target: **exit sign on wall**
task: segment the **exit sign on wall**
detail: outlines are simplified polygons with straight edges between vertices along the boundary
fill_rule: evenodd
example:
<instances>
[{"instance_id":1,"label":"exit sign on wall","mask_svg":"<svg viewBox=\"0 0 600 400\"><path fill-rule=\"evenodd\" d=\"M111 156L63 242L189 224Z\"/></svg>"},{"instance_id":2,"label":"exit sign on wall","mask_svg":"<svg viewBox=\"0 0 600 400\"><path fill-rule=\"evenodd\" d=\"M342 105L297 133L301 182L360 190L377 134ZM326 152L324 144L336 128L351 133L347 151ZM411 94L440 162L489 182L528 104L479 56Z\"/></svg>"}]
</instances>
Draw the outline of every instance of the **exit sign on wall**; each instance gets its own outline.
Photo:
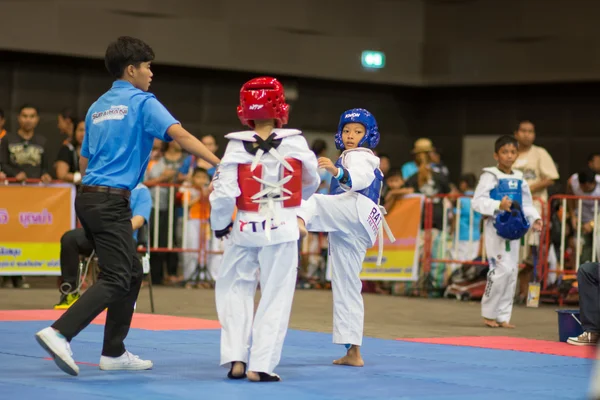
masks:
<instances>
[{"instance_id":1,"label":"exit sign on wall","mask_svg":"<svg viewBox=\"0 0 600 400\"><path fill-rule=\"evenodd\" d=\"M361 63L364 68L373 69L382 69L385 65L385 55L383 52L375 51L363 51L361 57Z\"/></svg>"}]
</instances>

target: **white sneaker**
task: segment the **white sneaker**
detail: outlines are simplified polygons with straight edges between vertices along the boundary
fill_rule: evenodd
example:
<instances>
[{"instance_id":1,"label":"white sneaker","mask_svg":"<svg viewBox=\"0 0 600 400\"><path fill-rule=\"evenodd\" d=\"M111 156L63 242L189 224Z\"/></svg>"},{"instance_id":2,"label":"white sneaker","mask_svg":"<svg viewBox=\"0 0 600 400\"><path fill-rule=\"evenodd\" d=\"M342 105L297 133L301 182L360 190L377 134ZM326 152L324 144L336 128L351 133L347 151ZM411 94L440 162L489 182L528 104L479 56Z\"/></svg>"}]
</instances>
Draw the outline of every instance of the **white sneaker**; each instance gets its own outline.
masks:
<instances>
[{"instance_id":1,"label":"white sneaker","mask_svg":"<svg viewBox=\"0 0 600 400\"><path fill-rule=\"evenodd\" d=\"M100 370L144 370L151 369L153 365L152 361L139 359L139 357L125 350L125 353L119 357L113 357L101 356L99 366Z\"/></svg>"},{"instance_id":2,"label":"white sneaker","mask_svg":"<svg viewBox=\"0 0 600 400\"><path fill-rule=\"evenodd\" d=\"M70 348L69 342L59 333L49 326L41 331L37 332L35 336L37 341L52 357L58 367L69 375L77 376L79 372L79 368L76 364L72 357L73 354Z\"/></svg>"}]
</instances>

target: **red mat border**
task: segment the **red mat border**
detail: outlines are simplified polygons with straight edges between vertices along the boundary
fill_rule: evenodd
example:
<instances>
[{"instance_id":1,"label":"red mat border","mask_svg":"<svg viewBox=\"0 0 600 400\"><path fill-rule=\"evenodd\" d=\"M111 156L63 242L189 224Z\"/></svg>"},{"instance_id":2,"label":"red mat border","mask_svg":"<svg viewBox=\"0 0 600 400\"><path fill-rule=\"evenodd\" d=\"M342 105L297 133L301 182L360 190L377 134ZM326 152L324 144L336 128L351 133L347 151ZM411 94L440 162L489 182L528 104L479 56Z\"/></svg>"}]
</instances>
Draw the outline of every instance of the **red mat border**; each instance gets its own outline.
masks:
<instances>
[{"instance_id":1,"label":"red mat border","mask_svg":"<svg viewBox=\"0 0 600 400\"><path fill-rule=\"evenodd\" d=\"M596 357L596 348L593 346L576 346L561 342L502 336L467 336L463 337L425 338L399 338L395 340L409 342L470 347L502 350L506 350L571 357L591 359Z\"/></svg>"},{"instance_id":2,"label":"red mat border","mask_svg":"<svg viewBox=\"0 0 600 400\"><path fill-rule=\"evenodd\" d=\"M178 330L207 330L220 329L219 321L187 317L173 316L154 314L134 313L131 328L155 331ZM60 317L64 312L64 310L0 310L0 322L5 321L54 321ZM106 318L106 312L102 312L91 324L104 325Z\"/></svg>"}]
</instances>

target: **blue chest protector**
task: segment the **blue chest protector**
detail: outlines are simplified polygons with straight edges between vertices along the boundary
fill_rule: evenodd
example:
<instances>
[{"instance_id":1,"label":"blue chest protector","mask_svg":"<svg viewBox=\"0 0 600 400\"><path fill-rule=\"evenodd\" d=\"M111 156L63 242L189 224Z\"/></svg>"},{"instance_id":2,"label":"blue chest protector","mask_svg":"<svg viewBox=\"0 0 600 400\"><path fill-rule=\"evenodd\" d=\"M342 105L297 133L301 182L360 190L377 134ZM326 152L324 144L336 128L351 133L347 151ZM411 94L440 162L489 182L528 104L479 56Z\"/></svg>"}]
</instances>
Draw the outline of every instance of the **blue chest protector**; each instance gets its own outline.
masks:
<instances>
[{"instance_id":1,"label":"blue chest protector","mask_svg":"<svg viewBox=\"0 0 600 400\"><path fill-rule=\"evenodd\" d=\"M510 212L506 211L497 214L494 224L498 236L508 240L514 240L522 238L526 234L530 227L529 221L526 218L522 210L522 180L514 178L498 177L498 185L490 193L490 197L495 200L501 201L507 195L513 202Z\"/></svg>"},{"instance_id":2,"label":"blue chest protector","mask_svg":"<svg viewBox=\"0 0 600 400\"><path fill-rule=\"evenodd\" d=\"M493 189L490 193L490 197L495 200L501 201L507 195L512 201L517 203L522 204L522 180L518 179L504 178L498 178L498 183L497 187Z\"/></svg>"},{"instance_id":3,"label":"blue chest protector","mask_svg":"<svg viewBox=\"0 0 600 400\"><path fill-rule=\"evenodd\" d=\"M383 179L383 175L379 169L374 169L375 178L368 187L356 192L365 196L375 203L375 204L379 204L379 201L381 193ZM331 180L329 194L332 195L341 194L347 192L341 186L338 180L334 176ZM335 166L338 168L342 168L342 159L341 157L336 161ZM347 184L347 185L351 187L351 176L350 179Z\"/></svg>"}]
</instances>

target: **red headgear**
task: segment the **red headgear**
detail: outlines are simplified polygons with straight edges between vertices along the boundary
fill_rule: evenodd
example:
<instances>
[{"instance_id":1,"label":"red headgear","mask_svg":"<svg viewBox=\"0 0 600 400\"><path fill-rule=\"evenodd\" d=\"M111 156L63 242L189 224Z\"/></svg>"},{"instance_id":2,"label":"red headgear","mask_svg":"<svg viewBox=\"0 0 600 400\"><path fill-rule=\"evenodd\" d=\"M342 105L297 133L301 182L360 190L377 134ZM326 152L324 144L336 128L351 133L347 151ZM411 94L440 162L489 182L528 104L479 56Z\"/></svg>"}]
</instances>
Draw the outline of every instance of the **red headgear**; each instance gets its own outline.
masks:
<instances>
[{"instance_id":1,"label":"red headgear","mask_svg":"<svg viewBox=\"0 0 600 400\"><path fill-rule=\"evenodd\" d=\"M242 87L240 91L240 104L237 108L237 114L242 124L254 128L254 120L275 119L277 129L288 123L289 105L285 103L284 90L282 85L277 79L269 77L259 77L246 82Z\"/></svg>"}]
</instances>

